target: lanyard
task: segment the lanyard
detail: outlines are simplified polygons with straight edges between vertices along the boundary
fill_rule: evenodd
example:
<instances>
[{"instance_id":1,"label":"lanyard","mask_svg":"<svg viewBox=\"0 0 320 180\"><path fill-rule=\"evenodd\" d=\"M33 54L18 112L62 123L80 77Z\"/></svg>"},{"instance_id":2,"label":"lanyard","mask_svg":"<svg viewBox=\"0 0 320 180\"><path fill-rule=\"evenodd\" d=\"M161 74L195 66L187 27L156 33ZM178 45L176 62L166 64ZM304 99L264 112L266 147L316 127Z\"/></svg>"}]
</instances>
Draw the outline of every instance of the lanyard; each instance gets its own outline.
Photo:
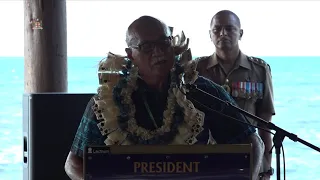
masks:
<instances>
[{"instance_id":1,"label":"lanyard","mask_svg":"<svg viewBox=\"0 0 320 180\"><path fill-rule=\"evenodd\" d=\"M150 119L151 119L156 129L157 127L158 129L158 125L157 125L153 115L147 102L145 95L142 93L141 93L145 108L146 108Z\"/></svg>"}]
</instances>

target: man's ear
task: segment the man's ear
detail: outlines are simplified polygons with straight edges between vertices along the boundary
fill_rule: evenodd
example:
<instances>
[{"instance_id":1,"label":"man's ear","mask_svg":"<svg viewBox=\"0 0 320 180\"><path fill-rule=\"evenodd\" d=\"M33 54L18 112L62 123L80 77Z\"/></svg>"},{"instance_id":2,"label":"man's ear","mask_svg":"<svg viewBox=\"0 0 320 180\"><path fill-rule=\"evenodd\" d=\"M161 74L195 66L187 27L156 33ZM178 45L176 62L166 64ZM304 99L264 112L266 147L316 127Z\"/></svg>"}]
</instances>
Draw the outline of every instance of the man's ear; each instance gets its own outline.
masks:
<instances>
[{"instance_id":1,"label":"man's ear","mask_svg":"<svg viewBox=\"0 0 320 180\"><path fill-rule=\"evenodd\" d=\"M133 59L132 54L132 49L130 48L125 48L126 53L128 58L131 60Z\"/></svg>"},{"instance_id":2,"label":"man's ear","mask_svg":"<svg viewBox=\"0 0 320 180\"><path fill-rule=\"evenodd\" d=\"M213 31L209 30L209 36L212 42L212 32Z\"/></svg>"},{"instance_id":3,"label":"man's ear","mask_svg":"<svg viewBox=\"0 0 320 180\"><path fill-rule=\"evenodd\" d=\"M240 41L243 35L243 29L240 29L240 35L239 39Z\"/></svg>"}]
</instances>

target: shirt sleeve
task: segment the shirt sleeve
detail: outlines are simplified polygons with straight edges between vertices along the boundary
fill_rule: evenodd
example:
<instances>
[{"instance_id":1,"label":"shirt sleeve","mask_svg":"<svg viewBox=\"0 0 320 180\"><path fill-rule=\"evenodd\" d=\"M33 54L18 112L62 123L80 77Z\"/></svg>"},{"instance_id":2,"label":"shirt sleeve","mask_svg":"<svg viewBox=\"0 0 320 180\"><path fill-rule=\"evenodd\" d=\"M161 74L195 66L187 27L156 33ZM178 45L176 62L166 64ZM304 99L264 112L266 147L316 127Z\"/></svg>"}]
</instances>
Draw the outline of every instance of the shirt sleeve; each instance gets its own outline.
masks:
<instances>
[{"instance_id":1,"label":"shirt sleeve","mask_svg":"<svg viewBox=\"0 0 320 180\"><path fill-rule=\"evenodd\" d=\"M71 147L71 152L82 158L83 156L84 148L89 145L105 145L104 142L104 137L99 130L97 125L98 123L92 108L94 104L94 102L93 98L92 98L87 105L79 126L76 133L73 143Z\"/></svg>"},{"instance_id":2,"label":"shirt sleeve","mask_svg":"<svg viewBox=\"0 0 320 180\"><path fill-rule=\"evenodd\" d=\"M266 114L275 115L274 101L273 88L272 80L271 69L269 65L267 65L267 66L265 69L265 79L263 85L264 83L264 90L262 99L257 101L256 106L256 114L258 115L266 113Z\"/></svg>"},{"instance_id":3,"label":"shirt sleeve","mask_svg":"<svg viewBox=\"0 0 320 180\"><path fill-rule=\"evenodd\" d=\"M216 112L211 111L207 111L208 115L207 123L211 132L212 136L218 144L240 144L246 141L250 135L256 132L255 128L249 125L251 123L241 113L231 107L227 107L225 104L213 99L211 101L208 96L206 101L207 101L211 109L215 110ZM208 80L205 84L206 84L205 89L208 93L232 104L237 106L235 100L220 86ZM237 120L232 119L228 118L231 117L237 119Z\"/></svg>"}]
</instances>

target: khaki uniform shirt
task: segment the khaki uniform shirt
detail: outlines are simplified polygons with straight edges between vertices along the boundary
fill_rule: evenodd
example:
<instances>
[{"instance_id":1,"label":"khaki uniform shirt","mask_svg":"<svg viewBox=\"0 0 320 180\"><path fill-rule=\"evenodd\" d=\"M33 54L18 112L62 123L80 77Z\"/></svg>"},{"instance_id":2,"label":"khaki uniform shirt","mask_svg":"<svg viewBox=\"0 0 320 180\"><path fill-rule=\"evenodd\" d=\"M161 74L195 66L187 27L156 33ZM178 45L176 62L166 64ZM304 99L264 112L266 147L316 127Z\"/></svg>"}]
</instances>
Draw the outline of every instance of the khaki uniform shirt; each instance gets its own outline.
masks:
<instances>
[{"instance_id":1,"label":"khaki uniform shirt","mask_svg":"<svg viewBox=\"0 0 320 180\"><path fill-rule=\"evenodd\" d=\"M259 116L260 113L270 113L271 115L275 115L275 112L273 100L273 90L270 66L266 62L259 58L253 57L249 57L244 54L241 51L234 66L229 73L225 71L221 64L219 63L217 55L215 54L208 56L197 58L196 61L198 61L197 70L200 76L203 76L224 87L232 96L236 101L240 108L244 109L252 114ZM249 118L247 119L256 126L257 124L256 122Z\"/></svg>"}]
</instances>

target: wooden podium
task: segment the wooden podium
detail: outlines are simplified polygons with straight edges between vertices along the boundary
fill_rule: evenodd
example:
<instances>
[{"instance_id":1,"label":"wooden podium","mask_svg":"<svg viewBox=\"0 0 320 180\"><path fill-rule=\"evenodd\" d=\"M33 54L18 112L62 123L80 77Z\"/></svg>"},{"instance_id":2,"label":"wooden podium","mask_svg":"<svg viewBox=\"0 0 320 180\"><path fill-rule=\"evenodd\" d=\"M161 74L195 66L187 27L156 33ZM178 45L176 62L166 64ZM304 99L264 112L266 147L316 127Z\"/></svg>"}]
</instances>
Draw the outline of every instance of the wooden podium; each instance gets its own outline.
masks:
<instances>
[{"instance_id":1,"label":"wooden podium","mask_svg":"<svg viewBox=\"0 0 320 180\"><path fill-rule=\"evenodd\" d=\"M252 150L251 145L194 145L190 146L182 145L169 145L165 146L149 145L138 145L134 146L109 146L111 147L91 146L86 148L84 154L84 174L85 180L125 179L134 179L138 180L145 179L162 179L205 180L250 180L252 164Z\"/></svg>"}]
</instances>

